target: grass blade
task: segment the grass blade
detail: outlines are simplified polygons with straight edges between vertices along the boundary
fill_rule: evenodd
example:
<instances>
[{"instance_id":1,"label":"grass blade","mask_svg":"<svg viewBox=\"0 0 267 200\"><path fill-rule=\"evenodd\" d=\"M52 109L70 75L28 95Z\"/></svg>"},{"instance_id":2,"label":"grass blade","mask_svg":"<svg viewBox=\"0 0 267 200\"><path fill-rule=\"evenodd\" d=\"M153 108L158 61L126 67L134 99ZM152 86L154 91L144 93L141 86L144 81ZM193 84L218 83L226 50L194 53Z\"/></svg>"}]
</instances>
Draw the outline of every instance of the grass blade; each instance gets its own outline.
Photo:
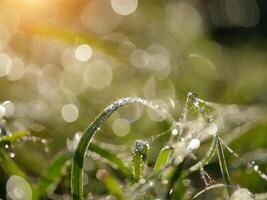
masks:
<instances>
[{"instance_id":1,"label":"grass blade","mask_svg":"<svg viewBox=\"0 0 267 200\"><path fill-rule=\"evenodd\" d=\"M97 173L97 177L104 183L111 194L117 198L115 199L122 200L126 200L125 195L124 195L122 190L117 180L113 177L105 170L99 170Z\"/></svg>"},{"instance_id":2,"label":"grass blade","mask_svg":"<svg viewBox=\"0 0 267 200\"><path fill-rule=\"evenodd\" d=\"M2 167L6 174L11 175L17 175L23 178L26 178L26 174L24 173L22 169L20 169L17 165L9 156L5 151L1 150L0 151L0 163Z\"/></svg>"},{"instance_id":3,"label":"grass blade","mask_svg":"<svg viewBox=\"0 0 267 200\"><path fill-rule=\"evenodd\" d=\"M229 185L231 184L230 179L230 177L227 165L224 154L221 142L218 138L217 147L217 153L219 161L220 168L222 173L222 175L226 184ZM227 187L228 195L228 197L230 193L228 188Z\"/></svg>"},{"instance_id":4,"label":"grass blade","mask_svg":"<svg viewBox=\"0 0 267 200\"><path fill-rule=\"evenodd\" d=\"M17 131L19 132L15 132L11 134L10 134L0 137L0 146L2 146L9 142L11 142L9 143L15 142L19 140L24 137L29 135L29 132L25 131Z\"/></svg>"},{"instance_id":5,"label":"grass blade","mask_svg":"<svg viewBox=\"0 0 267 200\"><path fill-rule=\"evenodd\" d=\"M149 146L147 142L142 140L136 140L133 154L133 171L134 179L137 183L141 178L142 176L143 166L145 161L147 157L147 153L149 148Z\"/></svg>"},{"instance_id":6,"label":"grass blade","mask_svg":"<svg viewBox=\"0 0 267 200\"><path fill-rule=\"evenodd\" d=\"M61 177L61 174L66 165L65 165L67 161L71 158L71 154L65 152L61 154L55 159L47 170L42 177L37 187L37 198L35 199L39 199L45 197L47 193L51 193L56 187L60 181Z\"/></svg>"},{"instance_id":7,"label":"grass blade","mask_svg":"<svg viewBox=\"0 0 267 200\"><path fill-rule=\"evenodd\" d=\"M132 177L132 174L130 169L126 166L125 165L123 161L116 156L116 155L109 151L95 144L91 143L88 149L89 150L99 155L103 158L104 158L110 162L110 163L114 164L121 173L128 177Z\"/></svg>"},{"instance_id":8,"label":"grass blade","mask_svg":"<svg viewBox=\"0 0 267 200\"><path fill-rule=\"evenodd\" d=\"M163 148L162 148L161 152L160 152L155 165L154 170L156 172L160 171L163 167L167 165L172 149L168 146L167 146Z\"/></svg>"},{"instance_id":9,"label":"grass blade","mask_svg":"<svg viewBox=\"0 0 267 200\"><path fill-rule=\"evenodd\" d=\"M73 200L82 200L83 198L83 164L85 155L88 148L89 147L94 136L99 127L117 110L121 107L128 104L139 103L152 109L156 111L161 115L167 118L171 123L175 122L174 118L165 110L161 109L156 105L140 98L134 97L125 97L127 98L123 98L116 101L110 105L99 115L97 117L89 126L85 131L83 134L81 139L75 152L74 159L72 166L71 179L71 187Z\"/></svg>"}]
</instances>

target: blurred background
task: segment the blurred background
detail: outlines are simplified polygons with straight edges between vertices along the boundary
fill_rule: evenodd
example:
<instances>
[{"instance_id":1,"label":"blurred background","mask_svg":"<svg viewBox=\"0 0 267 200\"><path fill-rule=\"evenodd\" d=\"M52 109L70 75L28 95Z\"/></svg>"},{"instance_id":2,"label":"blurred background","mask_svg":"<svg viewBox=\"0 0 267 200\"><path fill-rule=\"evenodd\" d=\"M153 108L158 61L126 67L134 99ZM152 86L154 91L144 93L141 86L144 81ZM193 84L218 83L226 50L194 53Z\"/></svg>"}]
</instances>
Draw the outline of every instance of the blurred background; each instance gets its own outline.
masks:
<instances>
[{"instance_id":1,"label":"blurred background","mask_svg":"<svg viewBox=\"0 0 267 200\"><path fill-rule=\"evenodd\" d=\"M162 106L178 120L188 92L193 91L205 100L222 104L255 105L266 106L267 99L267 2L262 0L149 0L34 0L0 0L0 119L10 133L26 129L34 136L47 139L47 146L35 142L14 144L15 161L35 183L48 166L54 155L65 149L72 150L72 139L76 133L83 131L88 125L108 104L121 97L136 96L151 100ZM155 113L139 105L133 105L123 108L111 117L94 140L112 145L125 145L131 155L134 139L150 137L169 128L168 124ZM237 140L232 146L241 154L257 149L265 149L267 144L266 137L267 125L260 123ZM256 193L267 191L267 184L256 176L243 174L241 169L233 174L234 181ZM69 178L67 174L54 193L58 196L49 199L68 199L70 193ZM0 198L6 199L6 183L9 176L0 168ZM101 163L93 162L89 171L92 175ZM87 189L94 193L103 192L95 182L96 188ZM266 171L267 167L263 162L262 169ZM156 145L162 145L163 141Z\"/></svg>"}]
</instances>

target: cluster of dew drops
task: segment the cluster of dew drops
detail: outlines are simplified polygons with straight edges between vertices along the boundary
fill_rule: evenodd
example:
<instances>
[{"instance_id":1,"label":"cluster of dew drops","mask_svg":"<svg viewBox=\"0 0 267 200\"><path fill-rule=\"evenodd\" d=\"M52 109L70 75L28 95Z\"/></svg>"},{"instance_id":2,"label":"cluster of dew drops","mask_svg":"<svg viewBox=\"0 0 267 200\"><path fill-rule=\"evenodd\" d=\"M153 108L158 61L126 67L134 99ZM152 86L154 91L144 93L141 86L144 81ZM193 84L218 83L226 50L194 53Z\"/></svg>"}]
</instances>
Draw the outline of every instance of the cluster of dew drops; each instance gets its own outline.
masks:
<instances>
[{"instance_id":1,"label":"cluster of dew drops","mask_svg":"<svg viewBox=\"0 0 267 200\"><path fill-rule=\"evenodd\" d=\"M12 137L14 133L10 132L7 127L7 123L8 119L12 117L14 113L15 109L15 106L13 102L9 101L6 101L1 104L0 105L0 142L5 141L3 146L11 158L14 158L16 155L14 151L13 150L14 144L6 140L7 138L11 138ZM49 152L49 148L47 139L46 139L28 134L16 140L15 143L27 143L29 142L34 143L38 143L42 144L45 152L47 153ZM22 130L20 131L24 131L26 130Z\"/></svg>"}]
</instances>

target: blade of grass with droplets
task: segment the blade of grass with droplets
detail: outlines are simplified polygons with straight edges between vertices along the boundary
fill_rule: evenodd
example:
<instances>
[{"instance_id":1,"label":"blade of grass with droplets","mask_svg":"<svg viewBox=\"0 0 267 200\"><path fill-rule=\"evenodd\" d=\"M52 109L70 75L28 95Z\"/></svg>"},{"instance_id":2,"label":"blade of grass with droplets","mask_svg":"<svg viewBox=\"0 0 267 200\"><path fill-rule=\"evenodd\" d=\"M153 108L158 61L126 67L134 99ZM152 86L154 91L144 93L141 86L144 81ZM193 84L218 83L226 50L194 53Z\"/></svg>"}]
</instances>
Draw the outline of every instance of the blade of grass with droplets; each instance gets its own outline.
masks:
<instances>
[{"instance_id":1,"label":"blade of grass with droplets","mask_svg":"<svg viewBox=\"0 0 267 200\"><path fill-rule=\"evenodd\" d=\"M156 172L160 171L164 166L166 166L169 160L170 155L172 150L169 146L167 146L163 148L162 149L159 154L157 158L157 159L154 169L155 173Z\"/></svg>"},{"instance_id":2,"label":"blade of grass with droplets","mask_svg":"<svg viewBox=\"0 0 267 200\"><path fill-rule=\"evenodd\" d=\"M0 137L0 146L2 146L9 142L11 142L11 143L19 140L24 137L29 135L29 132L27 131L19 131L17 132L16 132L9 134L5 136Z\"/></svg>"},{"instance_id":3,"label":"blade of grass with droplets","mask_svg":"<svg viewBox=\"0 0 267 200\"><path fill-rule=\"evenodd\" d=\"M116 166L117 169L123 174L128 177L132 177L132 175L131 171L124 163L121 159L120 159L114 154L112 152L105 149L93 143L92 142L88 148L88 150L89 150L99 155L103 158L104 158L111 163Z\"/></svg>"},{"instance_id":4,"label":"blade of grass with droplets","mask_svg":"<svg viewBox=\"0 0 267 200\"><path fill-rule=\"evenodd\" d=\"M149 148L149 146L147 142L142 140L136 140L133 154L133 170L134 180L137 182L139 182L142 176L143 167L147 157L147 153Z\"/></svg>"},{"instance_id":5,"label":"blade of grass with droplets","mask_svg":"<svg viewBox=\"0 0 267 200\"><path fill-rule=\"evenodd\" d=\"M168 179L169 179L168 188L168 192L166 198L167 199L171 199L182 200L184 195L185 190L184 187L182 180L183 180L185 176L183 170L185 161L183 161L183 162L174 168L171 172Z\"/></svg>"},{"instance_id":6,"label":"blade of grass with droplets","mask_svg":"<svg viewBox=\"0 0 267 200\"><path fill-rule=\"evenodd\" d=\"M197 198L204 193L211 190L221 188L227 188L227 185L223 184L214 184L216 185L212 185L210 186L205 188L196 194L190 199L193 200Z\"/></svg>"},{"instance_id":7,"label":"blade of grass with droplets","mask_svg":"<svg viewBox=\"0 0 267 200\"><path fill-rule=\"evenodd\" d=\"M21 177L26 178L26 175L23 170L18 167L16 163L12 160L6 152L2 150L0 150L0 164L5 172L6 174L11 175L17 175Z\"/></svg>"},{"instance_id":8,"label":"blade of grass with droplets","mask_svg":"<svg viewBox=\"0 0 267 200\"><path fill-rule=\"evenodd\" d=\"M58 155L57 156L55 160L54 160L41 178L41 179L36 189L37 196L36 199L44 198L47 193L52 193L60 181L62 175L62 171L64 170L67 161L70 160L71 156L69 153L65 152Z\"/></svg>"},{"instance_id":9,"label":"blade of grass with droplets","mask_svg":"<svg viewBox=\"0 0 267 200\"><path fill-rule=\"evenodd\" d=\"M134 179L137 183L141 178L142 168L142 162L143 162L140 154L139 153L135 153L137 154L134 154L133 159L133 169Z\"/></svg>"},{"instance_id":10,"label":"blade of grass with droplets","mask_svg":"<svg viewBox=\"0 0 267 200\"><path fill-rule=\"evenodd\" d=\"M230 177L227 165L224 154L221 142L218 138L217 145L217 153L219 161L219 163L222 175L224 180L227 185L230 185L231 184ZM230 193L230 192L228 188L227 189L228 197Z\"/></svg>"},{"instance_id":11,"label":"blade of grass with droplets","mask_svg":"<svg viewBox=\"0 0 267 200\"><path fill-rule=\"evenodd\" d=\"M113 113L121 107L128 104L137 103L143 104L143 105L148 107L156 111L160 114L167 118L171 123L174 123L175 121L171 115L165 110L161 109L156 105L140 98L134 97L125 97L127 98L123 98L116 101L110 105L99 115L96 118L89 126L85 131L83 134L81 139L75 152L74 158L72 166L71 179L71 188L73 200L82 200L83 198L83 166L84 158L86 154L86 152L95 134L98 129L112 114Z\"/></svg>"}]
</instances>

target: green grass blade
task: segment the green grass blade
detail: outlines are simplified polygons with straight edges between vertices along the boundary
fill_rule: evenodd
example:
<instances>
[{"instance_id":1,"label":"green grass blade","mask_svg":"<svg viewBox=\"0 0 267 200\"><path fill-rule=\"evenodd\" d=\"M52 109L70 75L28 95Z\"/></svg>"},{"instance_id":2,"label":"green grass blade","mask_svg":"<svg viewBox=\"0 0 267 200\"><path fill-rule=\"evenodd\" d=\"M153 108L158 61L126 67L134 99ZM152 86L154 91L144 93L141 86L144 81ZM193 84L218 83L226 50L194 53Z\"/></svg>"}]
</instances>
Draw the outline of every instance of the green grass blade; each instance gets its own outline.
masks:
<instances>
[{"instance_id":1,"label":"green grass blade","mask_svg":"<svg viewBox=\"0 0 267 200\"><path fill-rule=\"evenodd\" d=\"M116 179L112 176L105 170L100 170L99 172L98 170L97 176L106 186L107 188L110 193L111 194L117 198L115 199L122 200L126 200L125 196L120 186L120 185Z\"/></svg>"},{"instance_id":2,"label":"green grass blade","mask_svg":"<svg viewBox=\"0 0 267 200\"><path fill-rule=\"evenodd\" d=\"M214 184L216 185L212 185L207 187L196 194L190 199L193 200L198 198L198 197L204 193L214 189L223 188L227 188L227 185L223 184Z\"/></svg>"},{"instance_id":3,"label":"green grass blade","mask_svg":"<svg viewBox=\"0 0 267 200\"><path fill-rule=\"evenodd\" d=\"M217 153L219 161L220 168L222 173L223 178L226 184L226 185L230 185L231 184L230 177L227 165L224 154L221 142L218 138L217 147ZM228 188L227 187L228 195L228 197L230 193Z\"/></svg>"},{"instance_id":4,"label":"green grass blade","mask_svg":"<svg viewBox=\"0 0 267 200\"><path fill-rule=\"evenodd\" d=\"M152 103L137 97L125 97L127 98L123 98L116 101L110 105L99 115L97 117L89 126L85 131L83 134L81 139L75 152L74 159L72 166L71 179L71 187L73 200L82 200L83 198L83 164L85 155L88 148L89 147L94 136L99 127L117 110L121 107L128 104L139 103L152 109L156 111L161 115L162 115L168 119L171 123L174 123L175 121L173 117L163 109L159 109L157 105L155 105Z\"/></svg>"},{"instance_id":5,"label":"green grass blade","mask_svg":"<svg viewBox=\"0 0 267 200\"><path fill-rule=\"evenodd\" d=\"M163 148L162 149L157 158L157 160L154 168L154 172L156 172L160 171L163 167L167 165L172 149L168 146L167 146Z\"/></svg>"},{"instance_id":6,"label":"green grass blade","mask_svg":"<svg viewBox=\"0 0 267 200\"><path fill-rule=\"evenodd\" d=\"M2 167L6 174L11 175L17 175L23 178L26 178L27 177L25 173L24 174L23 170L18 167L16 163L12 160L6 152L2 150L0 150L0 163Z\"/></svg>"},{"instance_id":7,"label":"green grass blade","mask_svg":"<svg viewBox=\"0 0 267 200\"><path fill-rule=\"evenodd\" d=\"M0 146L2 146L9 142L12 143L17 141L24 137L29 135L29 132L25 131L20 131L16 132L9 134L5 136L0 137Z\"/></svg>"},{"instance_id":8,"label":"green grass blade","mask_svg":"<svg viewBox=\"0 0 267 200\"><path fill-rule=\"evenodd\" d=\"M199 169L209 163L216 153L216 149L218 140L218 136L214 136L216 137L213 137L211 144L208 151L207 152L203 158L198 162L187 170L187 173L190 174L198 170L201 170Z\"/></svg>"},{"instance_id":9,"label":"green grass blade","mask_svg":"<svg viewBox=\"0 0 267 200\"><path fill-rule=\"evenodd\" d=\"M136 140L133 154L133 170L134 180L137 182L141 179L142 175L142 174L144 163L147 157L147 153L149 148L149 146L147 142L142 140Z\"/></svg>"},{"instance_id":10,"label":"green grass blade","mask_svg":"<svg viewBox=\"0 0 267 200\"><path fill-rule=\"evenodd\" d=\"M37 187L37 195L38 195L37 199L39 199L45 197L47 193L51 193L56 187L60 181L62 173L66 165L66 163L71 157L72 156L68 153L64 152L64 153L59 155L52 163L42 177Z\"/></svg>"},{"instance_id":11,"label":"green grass blade","mask_svg":"<svg viewBox=\"0 0 267 200\"><path fill-rule=\"evenodd\" d=\"M134 154L133 159L133 171L134 179L137 183L141 178L142 168L143 163L142 165L142 161L143 162L140 154L136 153L138 154Z\"/></svg>"},{"instance_id":12,"label":"green grass blade","mask_svg":"<svg viewBox=\"0 0 267 200\"><path fill-rule=\"evenodd\" d=\"M132 177L132 175L131 171L124 163L121 159L120 159L114 154L112 152L105 149L95 144L91 143L88 149L89 150L99 155L103 158L104 158L114 165L121 173L128 177Z\"/></svg>"}]
</instances>

